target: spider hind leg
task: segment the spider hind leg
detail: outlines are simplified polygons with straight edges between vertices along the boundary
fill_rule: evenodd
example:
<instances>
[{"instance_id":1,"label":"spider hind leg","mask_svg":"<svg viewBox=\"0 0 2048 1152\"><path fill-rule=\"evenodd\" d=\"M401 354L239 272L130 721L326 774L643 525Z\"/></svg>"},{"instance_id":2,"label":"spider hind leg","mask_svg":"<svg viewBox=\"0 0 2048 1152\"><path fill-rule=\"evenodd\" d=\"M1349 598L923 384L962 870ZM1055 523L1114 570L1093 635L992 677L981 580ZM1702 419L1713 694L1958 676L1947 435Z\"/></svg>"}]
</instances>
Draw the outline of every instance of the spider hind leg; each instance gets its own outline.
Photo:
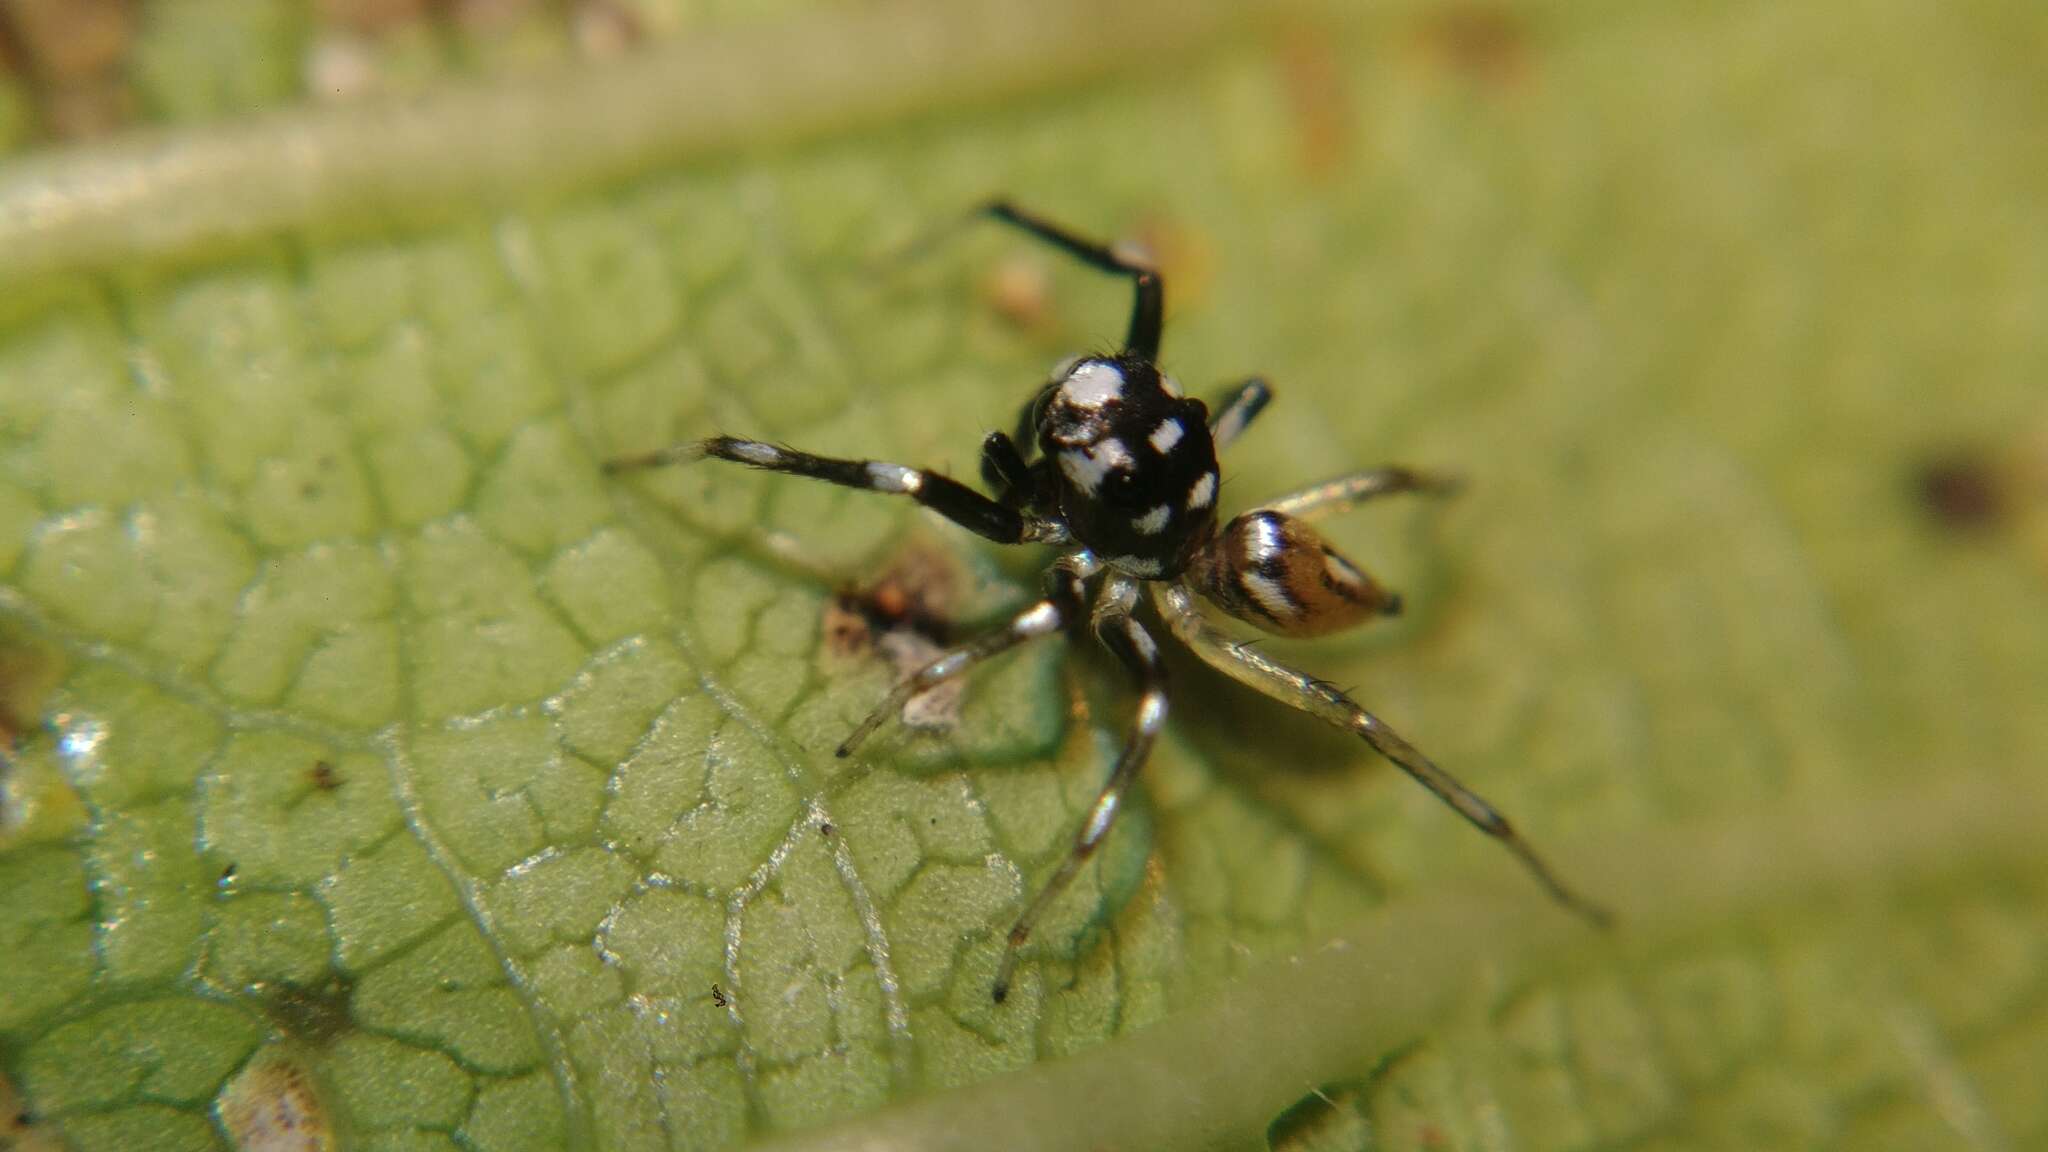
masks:
<instances>
[{"instance_id":1,"label":"spider hind leg","mask_svg":"<svg viewBox=\"0 0 2048 1152\"><path fill-rule=\"evenodd\" d=\"M1329 684L1272 660L1247 645L1236 643L1203 620L1188 587L1175 584L1154 584L1154 602L1173 635L1210 666L1262 694L1356 734L1481 831L1507 848L1559 904L1603 929L1611 924L1611 912L1568 888L1504 816L1347 695Z\"/></svg>"}]
</instances>

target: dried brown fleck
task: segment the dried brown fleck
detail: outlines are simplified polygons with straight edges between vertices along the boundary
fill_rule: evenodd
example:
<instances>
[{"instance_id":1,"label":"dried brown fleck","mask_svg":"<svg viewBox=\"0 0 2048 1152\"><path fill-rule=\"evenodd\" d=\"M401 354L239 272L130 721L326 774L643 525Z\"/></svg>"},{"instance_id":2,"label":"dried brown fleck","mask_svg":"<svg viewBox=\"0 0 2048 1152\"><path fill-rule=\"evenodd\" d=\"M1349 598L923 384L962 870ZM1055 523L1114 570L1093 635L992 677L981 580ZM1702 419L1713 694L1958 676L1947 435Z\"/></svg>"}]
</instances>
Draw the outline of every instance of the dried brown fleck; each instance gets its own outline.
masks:
<instances>
[{"instance_id":1,"label":"dried brown fleck","mask_svg":"<svg viewBox=\"0 0 2048 1152\"><path fill-rule=\"evenodd\" d=\"M1282 26L1276 48L1279 78L1288 106L1297 141L1297 152L1303 173L1312 180L1325 180L1341 167L1349 154L1357 131L1347 77L1335 47L1337 39L1328 28L1298 19Z\"/></svg>"},{"instance_id":2,"label":"dried brown fleck","mask_svg":"<svg viewBox=\"0 0 2048 1152\"><path fill-rule=\"evenodd\" d=\"M1214 280L1214 249L1206 234L1170 217L1153 213L1142 218L1129 242L1157 268L1168 286L1167 305L1169 315L1183 308L1199 305L1208 295Z\"/></svg>"},{"instance_id":3,"label":"dried brown fleck","mask_svg":"<svg viewBox=\"0 0 2048 1152\"><path fill-rule=\"evenodd\" d=\"M0 751L17 749L21 739L40 723L50 696L66 673L61 653L30 635L8 628L0 628Z\"/></svg>"},{"instance_id":4,"label":"dried brown fleck","mask_svg":"<svg viewBox=\"0 0 2048 1152\"><path fill-rule=\"evenodd\" d=\"M1923 509L1936 525L1960 534L1984 534L2003 525L2012 506L2002 472L1984 454L1961 450L1938 456L1916 466L1912 481Z\"/></svg>"},{"instance_id":5,"label":"dried brown fleck","mask_svg":"<svg viewBox=\"0 0 2048 1152\"><path fill-rule=\"evenodd\" d=\"M314 763L310 773L313 784L322 791L332 791L338 788L342 782L338 767L328 760L318 759Z\"/></svg>"},{"instance_id":6,"label":"dried brown fleck","mask_svg":"<svg viewBox=\"0 0 2048 1152\"><path fill-rule=\"evenodd\" d=\"M1487 84L1507 86L1525 79L1530 66L1530 35L1525 16L1508 7L1485 4L1463 4L1434 10L1420 22L1419 37L1425 55L1448 70Z\"/></svg>"},{"instance_id":7,"label":"dried brown fleck","mask_svg":"<svg viewBox=\"0 0 2048 1152\"><path fill-rule=\"evenodd\" d=\"M841 589L826 605L823 627L828 648L836 655L853 657L866 654L890 633L910 632L936 645L945 645L952 636L950 617L959 596L959 573L953 558L935 545L919 540L898 554L871 585Z\"/></svg>"},{"instance_id":8,"label":"dried brown fleck","mask_svg":"<svg viewBox=\"0 0 2048 1152\"><path fill-rule=\"evenodd\" d=\"M1052 305L1053 279L1048 263L1038 254L1018 251L997 262L982 280L981 294L998 316L1020 330L1039 337L1049 337L1055 334L1058 326Z\"/></svg>"},{"instance_id":9,"label":"dried brown fleck","mask_svg":"<svg viewBox=\"0 0 2048 1152\"><path fill-rule=\"evenodd\" d=\"M264 1013L278 1030L293 1040L316 1047L324 1046L343 1035L352 1025L349 1015L349 1005L353 990L353 979L334 972L325 980L313 985L270 983L257 985L254 989Z\"/></svg>"},{"instance_id":10,"label":"dried brown fleck","mask_svg":"<svg viewBox=\"0 0 2048 1152\"><path fill-rule=\"evenodd\" d=\"M319 23L343 28L365 35L376 36L386 34L427 18L432 6L431 0L316 0L315 10Z\"/></svg>"}]
</instances>

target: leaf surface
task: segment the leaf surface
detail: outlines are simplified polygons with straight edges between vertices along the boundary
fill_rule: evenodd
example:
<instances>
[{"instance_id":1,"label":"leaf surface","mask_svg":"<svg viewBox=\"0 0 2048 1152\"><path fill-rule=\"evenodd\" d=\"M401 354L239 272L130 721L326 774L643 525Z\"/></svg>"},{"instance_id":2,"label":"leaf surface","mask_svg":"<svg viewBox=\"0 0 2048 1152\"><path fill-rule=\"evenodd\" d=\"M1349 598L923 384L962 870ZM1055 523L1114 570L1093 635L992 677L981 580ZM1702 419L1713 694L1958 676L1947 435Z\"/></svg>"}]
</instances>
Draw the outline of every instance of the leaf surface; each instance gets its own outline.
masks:
<instances>
[{"instance_id":1,"label":"leaf surface","mask_svg":"<svg viewBox=\"0 0 2048 1152\"><path fill-rule=\"evenodd\" d=\"M1782 7L1295 10L1267 20L1151 7L888 7L688 43L617 73L457 91L417 105L308 114L19 161L0 175L0 509L8 714L21 735L0 790L0 1066L37 1139L89 1147L254 1145L246 1103L288 1106L363 1148L718 1147L769 1134L794 1147L2020 1147L2041 1141L2044 722L2042 400L2048 263L2035 11L1866 1L1820 13ZM1459 470L1472 484L1451 506L1388 505L1331 523L1332 540L1407 594L1397 626L1269 650L1341 684L1500 806L1622 921L1604 938L1558 914L1499 851L1355 743L1176 662L1173 723L1116 835L1036 938L1009 1005L987 999L1004 929L1059 860L1114 755L1130 700L1102 660L1048 643L977 675L949 732L890 731L849 762L830 750L898 674L842 592L888 585L964 633L1025 602L1044 557L989 549L888 499L710 465L612 480L598 461L715 429L974 473L974 448L1061 355L1115 341L1124 292L1001 235L974 234L907 268L882 259L993 191L1159 252L1174 295L1166 365L1202 394L1259 371L1280 397L1226 462L1226 510L1357 465L1397 461ZM1915 493L1917 464L1977 444L2003 494L1988 538L1961 539Z\"/></svg>"}]
</instances>

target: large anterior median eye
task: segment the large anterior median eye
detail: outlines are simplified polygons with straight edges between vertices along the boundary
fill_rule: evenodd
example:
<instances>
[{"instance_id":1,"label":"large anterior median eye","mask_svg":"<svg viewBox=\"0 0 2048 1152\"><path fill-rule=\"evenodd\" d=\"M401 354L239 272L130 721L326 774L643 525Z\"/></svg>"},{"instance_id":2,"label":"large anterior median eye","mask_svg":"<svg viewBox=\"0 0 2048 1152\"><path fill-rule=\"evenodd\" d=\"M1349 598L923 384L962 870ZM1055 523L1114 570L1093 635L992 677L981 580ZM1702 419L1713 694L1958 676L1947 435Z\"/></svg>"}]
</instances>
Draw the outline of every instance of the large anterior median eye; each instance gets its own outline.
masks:
<instances>
[{"instance_id":1,"label":"large anterior median eye","mask_svg":"<svg viewBox=\"0 0 2048 1152\"><path fill-rule=\"evenodd\" d=\"M1203 595L1232 615L1266 631L1296 637L1318 636L1349 628L1373 616L1399 613L1401 599L1328 545L1306 522L1272 511L1253 511L1239 516L1224 527L1190 566L1189 577Z\"/></svg>"}]
</instances>

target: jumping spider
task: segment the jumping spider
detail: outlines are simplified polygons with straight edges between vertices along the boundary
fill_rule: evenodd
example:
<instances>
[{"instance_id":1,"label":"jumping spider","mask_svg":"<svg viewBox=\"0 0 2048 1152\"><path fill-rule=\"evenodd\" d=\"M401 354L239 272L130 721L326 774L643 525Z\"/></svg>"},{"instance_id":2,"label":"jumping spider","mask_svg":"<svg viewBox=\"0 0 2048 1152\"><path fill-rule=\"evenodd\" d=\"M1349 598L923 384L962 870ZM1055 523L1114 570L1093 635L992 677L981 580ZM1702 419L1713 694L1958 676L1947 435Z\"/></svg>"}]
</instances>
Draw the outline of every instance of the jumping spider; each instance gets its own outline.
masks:
<instances>
[{"instance_id":1,"label":"jumping spider","mask_svg":"<svg viewBox=\"0 0 2048 1152\"><path fill-rule=\"evenodd\" d=\"M1380 496L1402 492L1445 493L1452 481L1397 467L1354 472L1270 501L1218 526L1218 452L1236 440L1272 397L1265 381L1251 377L1230 391L1214 414L1158 368L1164 283L1146 260L1092 241L1000 200L977 211L1067 253L1092 268L1132 279L1136 298L1122 352L1075 358L1057 368L1021 411L1015 437L994 431L981 444L981 472L992 498L942 474L887 462L828 458L761 441L716 436L606 463L615 472L716 458L860 489L905 496L996 543L1071 546L1046 572L1045 595L1002 626L947 652L897 686L836 750L844 758L915 695L1025 641L1052 634L1087 614L1097 639L1133 674L1140 695L1136 716L1119 759L1062 864L1011 927L992 990L998 1004L1007 996L1020 948L1038 920L1105 838L1168 713L1165 673L1157 645L1133 613L1143 586L1170 632L1205 662L1248 687L1356 734L1472 823L1512 851L1558 902L1599 924L1608 914L1566 888L1502 815L1337 688L1229 639L1198 614L1197 596L1256 629L1291 637L1320 636L1401 611L1401 598L1331 548L1308 522Z\"/></svg>"}]
</instances>

